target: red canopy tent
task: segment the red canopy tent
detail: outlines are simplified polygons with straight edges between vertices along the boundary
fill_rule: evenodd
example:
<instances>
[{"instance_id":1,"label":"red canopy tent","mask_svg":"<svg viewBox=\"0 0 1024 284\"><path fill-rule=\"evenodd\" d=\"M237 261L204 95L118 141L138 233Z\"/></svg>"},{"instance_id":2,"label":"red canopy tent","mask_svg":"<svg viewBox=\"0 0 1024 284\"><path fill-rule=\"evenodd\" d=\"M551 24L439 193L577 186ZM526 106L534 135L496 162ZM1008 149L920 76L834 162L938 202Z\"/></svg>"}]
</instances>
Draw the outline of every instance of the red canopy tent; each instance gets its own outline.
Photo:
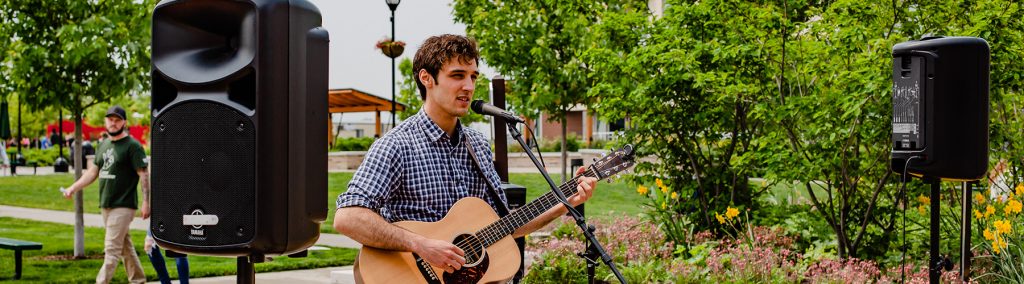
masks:
<instances>
[{"instance_id":1,"label":"red canopy tent","mask_svg":"<svg viewBox=\"0 0 1024 284\"><path fill-rule=\"evenodd\" d=\"M128 126L129 135L130 135L142 144L146 146L147 142L145 138L149 131L149 125L136 125L134 126ZM84 139L89 140L97 139L105 129L101 126L93 126L83 121L82 126L83 135ZM75 126L73 121L67 120L63 120L61 124L55 123L48 125L46 129L46 133L50 133L57 132L62 125L64 134L73 134Z\"/></svg>"}]
</instances>

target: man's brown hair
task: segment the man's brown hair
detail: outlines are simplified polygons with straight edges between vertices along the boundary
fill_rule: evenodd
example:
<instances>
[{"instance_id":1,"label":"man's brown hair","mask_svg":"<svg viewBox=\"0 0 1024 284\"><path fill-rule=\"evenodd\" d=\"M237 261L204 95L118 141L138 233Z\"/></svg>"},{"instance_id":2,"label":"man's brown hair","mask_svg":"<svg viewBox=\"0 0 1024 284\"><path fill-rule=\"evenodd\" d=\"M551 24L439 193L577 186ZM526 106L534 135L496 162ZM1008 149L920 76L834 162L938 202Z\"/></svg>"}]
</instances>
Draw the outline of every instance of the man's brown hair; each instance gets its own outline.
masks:
<instances>
[{"instance_id":1,"label":"man's brown hair","mask_svg":"<svg viewBox=\"0 0 1024 284\"><path fill-rule=\"evenodd\" d=\"M413 76L419 90L421 98L425 100L426 92L426 86L420 81L419 74L419 70L423 69L427 71L434 80L434 84L437 84L438 74L444 64L453 59L465 64L472 62L479 64L479 53L477 50L477 45L475 41L465 36L449 34L443 34L445 35L433 36L427 39L415 54L413 62Z\"/></svg>"}]
</instances>

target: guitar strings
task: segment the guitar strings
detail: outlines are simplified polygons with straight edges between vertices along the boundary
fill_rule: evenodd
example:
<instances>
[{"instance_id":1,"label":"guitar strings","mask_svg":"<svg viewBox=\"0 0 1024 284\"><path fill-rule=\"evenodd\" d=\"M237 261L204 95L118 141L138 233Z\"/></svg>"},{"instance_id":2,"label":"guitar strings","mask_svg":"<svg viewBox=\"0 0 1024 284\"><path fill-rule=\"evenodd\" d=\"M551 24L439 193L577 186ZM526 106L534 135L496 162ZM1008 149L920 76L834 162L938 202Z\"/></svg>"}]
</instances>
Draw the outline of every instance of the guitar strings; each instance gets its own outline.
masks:
<instances>
[{"instance_id":1,"label":"guitar strings","mask_svg":"<svg viewBox=\"0 0 1024 284\"><path fill-rule=\"evenodd\" d=\"M487 243L493 244L496 240L493 239L496 237L493 233L495 225L500 225L503 227L507 227L507 223L512 220L507 218L503 218L500 220L492 224L477 232L475 235L481 235L479 237L484 239ZM565 194L566 189L570 189L572 188L571 184L577 183L579 177L574 177L570 180L559 187ZM455 245L460 247L467 246L466 239L464 239ZM593 172L589 167L583 176L589 176L588 173L593 175ZM554 194L547 194L541 197L544 198L553 198ZM535 207L537 203L532 203L530 207ZM509 234L505 232L501 232L503 236ZM508 215L514 217L520 217L517 215L512 215Z\"/></svg>"},{"instance_id":2,"label":"guitar strings","mask_svg":"<svg viewBox=\"0 0 1024 284\"><path fill-rule=\"evenodd\" d=\"M483 239L484 242L492 244L498 240L492 239L497 236L493 235L494 226L500 223L508 223L511 219L502 218L497 222L493 223L482 229L473 235L475 239ZM574 177L565 183L559 186L559 190L566 194L565 191L575 189L578 185L578 178L582 176L587 177L597 177L597 174L592 167L588 167L582 175ZM484 250L484 245L478 240L469 240L472 238L464 238L455 244L458 247L463 248L470 244L469 242L473 242ZM558 198L553 194L549 193L542 196L540 199ZM533 207L537 206L538 202L533 202L526 206ZM511 233L502 232L501 236L503 237ZM505 217L512 216L518 218L512 213ZM556 204L560 204L560 200L555 200ZM508 224L501 224L502 227L507 227Z\"/></svg>"},{"instance_id":3,"label":"guitar strings","mask_svg":"<svg viewBox=\"0 0 1024 284\"><path fill-rule=\"evenodd\" d=\"M500 220L486 227L477 233L482 235L486 242L490 244L496 241L505 235L512 233L513 232L504 232L504 230L499 230L499 234L495 236L495 227L499 226L507 230L510 224L513 220L522 222L524 220L519 220L520 214L514 214ZM567 190L571 191L573 189L578 185L578 177L573 177L571 180L559 186L559 189L565 194L571 194ZM523 212L533 210L544 209L542 208L535 208L541 205L542 202L534 202L522 209L527 209L524 211L516 211L519 212ZM549 200L557 197L550 193L543 196L538 200L545 201L551 201ZM583 176L592 176L596 177L596 173L589 167L583 174ZM552 202L560 202L555 200Z\"/></svg>"}]
</instances>

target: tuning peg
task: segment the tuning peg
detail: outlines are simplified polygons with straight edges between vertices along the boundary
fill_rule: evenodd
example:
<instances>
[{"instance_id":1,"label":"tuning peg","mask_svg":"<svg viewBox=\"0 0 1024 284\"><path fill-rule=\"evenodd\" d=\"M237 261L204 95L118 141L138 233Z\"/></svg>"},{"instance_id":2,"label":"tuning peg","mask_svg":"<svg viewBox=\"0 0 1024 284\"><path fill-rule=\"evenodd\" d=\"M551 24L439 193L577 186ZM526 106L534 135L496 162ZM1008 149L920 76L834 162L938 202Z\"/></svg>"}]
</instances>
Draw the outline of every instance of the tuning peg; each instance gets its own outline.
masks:
<instances>
[{"instance_id":1,"label":"tuning peg","mask_svg":"<svg viewBox=\"0 0 1024 284\"><path fill-rule=\"evenodd\" d=\"M599 159L595 157L594 159L593 157L593 161L595 162Z\"/></svg>"}]
</instances>

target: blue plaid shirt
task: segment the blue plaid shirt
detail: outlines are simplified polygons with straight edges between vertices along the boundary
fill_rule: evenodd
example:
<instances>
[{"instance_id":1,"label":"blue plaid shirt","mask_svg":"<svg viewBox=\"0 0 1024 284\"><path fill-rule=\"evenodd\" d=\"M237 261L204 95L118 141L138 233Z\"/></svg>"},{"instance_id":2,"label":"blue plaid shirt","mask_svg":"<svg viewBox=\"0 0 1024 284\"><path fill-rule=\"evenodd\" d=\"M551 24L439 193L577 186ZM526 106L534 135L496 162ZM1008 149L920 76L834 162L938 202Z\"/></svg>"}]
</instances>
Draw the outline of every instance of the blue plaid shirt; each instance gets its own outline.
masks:
<instances>
[{"instance_id":1,"label":"blue plaid shirt","mask_svg":"<svg viewBox=\"0 0 1024 284\"><path fill-rule=\"evenodd\" d=\"M419 221L432 222L440 220L458 200L467 197L476 197L485 200L497 211L497 207L486 191L490 189L484 182L489 182L496 188L503 204L507 204L504 193L500 188L500 180L494 167L493 156L488 142L480 132L456 124L456 137L450 137L421 110L375 142L371 147L348 185L348 190L337 198L336 204L337 208L356 206L368 208L377 212L389 222L404 221ZM487 177L483 178L474 168L463 139L468 139Z\"/></svg>"}]
</instances>

